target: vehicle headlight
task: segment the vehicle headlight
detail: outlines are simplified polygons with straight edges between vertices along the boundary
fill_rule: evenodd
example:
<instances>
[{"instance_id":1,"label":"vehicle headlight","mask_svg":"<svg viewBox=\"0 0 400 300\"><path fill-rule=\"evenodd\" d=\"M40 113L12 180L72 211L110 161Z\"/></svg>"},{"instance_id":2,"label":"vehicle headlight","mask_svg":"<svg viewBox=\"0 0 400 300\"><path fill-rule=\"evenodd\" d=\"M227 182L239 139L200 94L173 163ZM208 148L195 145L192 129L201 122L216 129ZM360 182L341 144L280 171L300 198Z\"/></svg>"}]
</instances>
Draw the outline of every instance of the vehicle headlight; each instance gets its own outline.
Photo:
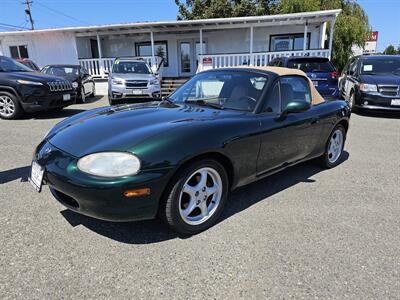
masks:
<instances>
[{"instance_id":1,"label":"vehicle headlight","mask_svg":"<svg viewBox=\"0 0 400 300\"><path fill-rule=\"evenodd\" d=\"M364 83L360 84L360 90L364 92L377 92L377 85L373 84L362 84Z\"/></svg>"},{"instance_id":2,"label":"vehicle headlight","mask_svg":"<svg viewBox=\"0 0 400 300\"><path fill-rule=\"evenodd\" d=\"M159 85L160 83L158 79L154 79L150 81L150 85Z\"/></svg>"},{"instance_id":3,"label":"vehicle headlight","mask_svg":"<svg viewBox=\"0 0 400 300\"><path fill-rule=\"evenodd\" d=\"M78 88L78 82L74 81L73 83L72 81L72 86L74 89Z\"/></svg>"},{"instance_id":4,"label":"vehicle headlight","mask_svg":"<svg viewBox=\"0 0 400 300\"><path fill-rule=\"evenodd\" d=\"M113 83L111 84L118 85L123 85L125 82L125 80L118 78L112 78L111 82Z\"/></svg>"},{"instance_id":5,"label":"vehicle headlight","mask_svg":"<svg viewBox=\"0 0 400 300\"><path fill-rule=\"evenodd\" d=\"M33 81L21 80L17 80L18 83L22 84L31 85L42 86L43 84L44 83Z\"/></svg>"},{"instance_id":6,"label":"vehicle headlight","mask_svg":"<svg viewBox=\"0 0 400 300\"><path fill-rule=\"evenodd\" d=\"M79 159L77 165L79 169L83 172L94 175L104 177L120 177L130 175L134 175L138 173L140 169L140 160L134 155L130 153L124 152L102 152L98 153L90 154Z\"/></svg>"}]
</instances>

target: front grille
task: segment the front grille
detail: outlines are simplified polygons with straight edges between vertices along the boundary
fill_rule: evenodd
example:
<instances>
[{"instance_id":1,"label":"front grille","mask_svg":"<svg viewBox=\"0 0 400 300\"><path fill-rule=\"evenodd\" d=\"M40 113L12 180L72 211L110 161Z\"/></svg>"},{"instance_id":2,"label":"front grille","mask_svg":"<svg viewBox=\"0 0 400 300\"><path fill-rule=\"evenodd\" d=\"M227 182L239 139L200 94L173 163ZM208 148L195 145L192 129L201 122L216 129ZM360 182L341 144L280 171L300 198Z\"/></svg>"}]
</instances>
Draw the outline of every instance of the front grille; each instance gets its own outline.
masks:
<instances>
[{"instance_id":1,"label":"front grille","mask_svg":"<svg viewBox=\"0 0 400 300\"><path fill-rule=\"evenodd\" d=\"M146 80L129 80L131 81L126 81L125 83L126 87L138 88L142 88L147 87L148 83L148 81Z\"/></svg>"},{"instance_id":2,"label":"front grille","mask_svg":"<svg viewBox=\"0 0 400 300\"><path fill-rule=\"evenodd\" d=\"M48 85L51 92L59 92L72 90L72 84L68 81L54 81L52 82L47 82L47 86Z\"/></svg>"},{"instance_id":3,"label":"front grille","mask_svg":"<svg viewBox=\"0 0 400 300\"><path fill-rule=\"evenodd\" d=\"M400 94L400 86L394 85L379 85L378 88L379 88L379 92L384 95L389 96L399 96Z\"/></svg>"}]
</instances>

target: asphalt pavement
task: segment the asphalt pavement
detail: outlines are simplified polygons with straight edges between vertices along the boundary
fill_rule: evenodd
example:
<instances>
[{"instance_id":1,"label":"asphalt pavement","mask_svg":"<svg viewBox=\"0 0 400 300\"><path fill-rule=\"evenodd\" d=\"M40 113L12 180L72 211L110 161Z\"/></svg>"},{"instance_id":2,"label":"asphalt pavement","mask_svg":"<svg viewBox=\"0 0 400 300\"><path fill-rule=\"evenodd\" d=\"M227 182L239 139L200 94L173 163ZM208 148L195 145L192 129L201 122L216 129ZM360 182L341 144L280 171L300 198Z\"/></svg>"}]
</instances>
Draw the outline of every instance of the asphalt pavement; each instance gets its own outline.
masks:
<instances>
[{"instance_id":1,"label":"asphalt pavement","mask_svg":"<svg viewBox=\"0 0 400 300\"><path fill-rule=\"evenodd\" d=\"M140 299L266 299L400 299L400 114L352 115L343 162L334 169L324 170L311 163L302 164L240 189L233 193L220 222L209 230L190 238L177 235L158 220L126 223L115 223L100 221L68 211L53 199L47 187L39 195L27 181L33 150L49 129L59 121L80 111L108 104L105 98L85 104L72 106L59 113L40 113L15 121L0 120L0 294L2 299L81 299L127 298Z\"/></svg>"}]
</instances>

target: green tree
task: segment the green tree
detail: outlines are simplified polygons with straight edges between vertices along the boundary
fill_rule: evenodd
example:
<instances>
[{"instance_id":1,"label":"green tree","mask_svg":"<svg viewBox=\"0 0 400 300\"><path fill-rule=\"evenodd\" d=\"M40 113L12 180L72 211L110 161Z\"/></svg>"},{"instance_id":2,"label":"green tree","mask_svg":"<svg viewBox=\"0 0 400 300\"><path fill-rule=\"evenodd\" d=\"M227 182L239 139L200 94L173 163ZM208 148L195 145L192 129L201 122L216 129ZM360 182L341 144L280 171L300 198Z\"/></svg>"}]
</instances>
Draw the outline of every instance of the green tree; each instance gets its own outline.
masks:
<instances>
[{"instance_id":1,"label":"green tree","mask_svg":"<svg viewBox=\"0 0 400 300\"><path fill-rule=\"evenodd\" d=\"M184 20L203 19L212 18L219 18L236 17L260 15L267 15L273 13L277 5L278 0L188 0L184 1L180 0L175 0L175 2L178 7L178 13L177 20Z\"/></svg>"},{"instance_id":2,"label":"green tree","mask_svg":"<svg viewBox=\"0 0 400 300\"><path fill-rule=\"evenodd\" d=\"M395 48L391 43L390 45L388 45L385 49L383 53L387 55L393 55L400 54L400 45L397 51Z\"/></svg>"}]
</instances>

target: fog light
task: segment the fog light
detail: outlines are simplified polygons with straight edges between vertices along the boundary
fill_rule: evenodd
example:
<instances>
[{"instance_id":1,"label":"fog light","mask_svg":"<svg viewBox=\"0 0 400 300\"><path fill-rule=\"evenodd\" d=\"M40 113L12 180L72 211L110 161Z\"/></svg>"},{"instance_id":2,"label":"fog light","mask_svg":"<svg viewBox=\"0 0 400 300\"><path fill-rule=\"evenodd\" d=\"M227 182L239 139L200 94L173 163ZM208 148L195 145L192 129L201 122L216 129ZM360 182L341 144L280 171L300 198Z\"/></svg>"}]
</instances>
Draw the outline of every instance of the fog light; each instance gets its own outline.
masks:
<instances>
[{"instance_id":1,"label":"fog light","mask_svg":"<svg viewBox=\"0 0 400 300\"><path fill-rule=\"evenodd\" d=\"M368 101L364 101L364 105L368 105Z\"/></svg>"},{"instance_id":2,"label":"fog light","mask_svg":"<svg viewBox=\"0 0 400 300\"><path fill-rule=\"evenodd\" d=\"M151 188L144 188L140 189L128 190L124 192L124 196L127 197L134 197L139 196L150 195L151 190L149 189Z\"/></svg>"}]
</instances>

